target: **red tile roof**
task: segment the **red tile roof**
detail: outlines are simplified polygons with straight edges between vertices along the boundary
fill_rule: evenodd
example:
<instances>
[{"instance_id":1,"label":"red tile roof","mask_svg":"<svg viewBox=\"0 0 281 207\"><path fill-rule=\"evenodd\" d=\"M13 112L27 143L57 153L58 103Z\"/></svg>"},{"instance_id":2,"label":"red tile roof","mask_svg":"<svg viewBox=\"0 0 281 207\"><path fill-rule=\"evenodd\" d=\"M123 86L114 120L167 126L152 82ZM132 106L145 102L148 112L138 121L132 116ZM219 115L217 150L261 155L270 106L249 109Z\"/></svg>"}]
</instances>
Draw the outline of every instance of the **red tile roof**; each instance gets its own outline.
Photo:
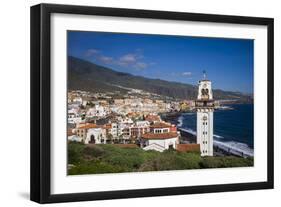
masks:
<instances>
[{"instance_id":1,"label":"red tile roof","mask_svg":"<svg viewBox=\"0 0 281 207\"><path fill-rule=\"evenodd\" d=\"M82 125L78 126L78 129L87 129L94 128L98 128L100 127L95 124L89 123L85 124L80 124Z\"/></svg>"},{"instance_id":2,"label":"red tile roof","mask_svg":"<svg viewBox=\"0 0 281 207\"><path fill-rule=\"evenodd\" d=\"M150 128L168 128L172 126L171 124L163 122L158 122L150 126Z\"/></svg>"},{"instance_id":3,"label":"red tile roof","mask_svg":"<svg viewBox=\"0 0 281 207\"><path fill-rule=\"evenodd\" d=\"M112 128L111 124L106 124L101 127L104 129L111 129Z\"/></svg>"},{"instance_id":4,"label":"red tile roof","mask_svg":"<svg viewBox=\"0 0 281 207\"><path fill-rule=\"evenodd\" d=\"M155 121L160 121L160 117L157 115L150 115L152 114L148 115L145 117L145 120L152 122Z\"/></svg>"},{"instance_id":5,"label":"red tile roof","mask_svg":"<svg viewBox=\"0 0 281 207\"><path fill-rule=\"evenodd\" d=\"M182 152L200 152L200 144L177 144L176 146L176 150Z\"/></svg>"},{"instance_id":6,"label":"red tile roof","mask_svg":"<svg viewBox=\"0 0 281 207\"><path fill-rule=\"evenodd\" d=\"M178 137L178 134L174 132L170 132L168 133L158 133L160 134L154 133L147 133L142 135L142 138L147 139L167 139L174 138Z\"/></svg>"}]
</instances>

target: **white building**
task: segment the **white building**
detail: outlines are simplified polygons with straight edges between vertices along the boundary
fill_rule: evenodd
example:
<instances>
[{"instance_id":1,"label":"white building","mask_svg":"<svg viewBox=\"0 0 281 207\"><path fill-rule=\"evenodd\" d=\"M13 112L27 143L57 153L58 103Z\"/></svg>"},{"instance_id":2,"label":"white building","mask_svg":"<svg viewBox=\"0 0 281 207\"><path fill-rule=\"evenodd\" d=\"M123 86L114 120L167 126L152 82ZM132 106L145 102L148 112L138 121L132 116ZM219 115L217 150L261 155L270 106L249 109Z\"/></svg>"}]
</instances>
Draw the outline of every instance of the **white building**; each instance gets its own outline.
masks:
<instances>
[{"instance_id":1,"label":"white building","mask_svg":"<svg viewBox=\"0 0 281 207\"><path fill-rule=\"evenodd\" d=\"M68 115L67 113L68 119L68 123L75 124L80 123L82 120L81 116L79 112L80 111L79 107L73 106L69 106L68 109Z\"/></svg>"},{"instance_id":2,"label":"white building","mask_svg":"<svg viewBox=\"0 0 281 207\"><path fill-rule=\"evenodd\" d=\"M78 114L72 113L68 113L68 123L75 124L80 123L82 120L81 116Z\"/></svg>"},{"instance_id":3,"label":"white building","mask_svg":"<svg viewBox=\"0 0 281 207\"><path fill-rule=\"evenodd\" d=\"M87 131L87 135L85 141L84 140L85 144L93 143L91 144L104 144L106 143L106 139L105 130L104 130L101 128L92 128Z\"/></svg>"},{"instance_id":4,"label":"white building","mask_svg":"<svg viewBox=\"0 0 281 207\"><path fill-rule=\"evenodd\" d=\"M195 107L197 111L197 144L201 144L200 145L201 156L213 156L213 113L215 105L214 103L211 84L211 81L207 80L204 72L204 79L199 81L198 94L197 100L195 102Z\"/></svg>"},{"instance_id":5,"label":"white building","mask_svg":"<svg viewBox=\"0 0 281 207\"><path fill-rule=\"evenodd\" d=\"M117 139L119 134L117 133L119 132L118 128L118 124L116 123L111 123L111 129L110 133L112 136L112 137L116 139L116 137Z\"/></svg>"},{"instance_id":6,"label":"white building","mask_svg":"<svg viewBox=\"0 0 281 207\"><path fill-rule=\"evenodd\" d=\"M94 116L99 117L103 117L107 115L107 113L104 107L99 105L95 105L94 107L89 109L87 112L87 116L90 117Z\"/></svg>"},{"instance_id":7,"label":"white building","mask_svg":"<svg viewBox=\"0 0 281 207\"><path fill-rule=\"evenodd\" d=\"M172 126L164 123L158 123L153 125L152 125L149 133L146 133L142 135L142 141L143 149L146 150L154 150L162 152L165 150L170 149L176 149L177 145L178 143L179 145L179 134L175 131L170 131L170 127Z\"/></svg>"},{"instance_id":8,"label":"white building","mask_svg":"<svg viewBox=\"0 0 281 207\"><path fill-rule=\"evenodd\" d=\"M72 113L76 114L80 111L80 107L79 106L75 106L69 105L68 108L68 113Z\"/></svg>"},{"instance_id":9,"label":"white building","mask_svg":"<svg viewBox=\"0 0 281 207\"><path fill-rule=\"evenodd\" d=\"M149 121L136 121L135 124L137 127L149 127L150 125Z\"/></svg>"},{"instance_id":10,"label":"white building","mask_svg":"<svg viewBox=\"0 0 281 207\"><path fill-rule=\"evenodd\" d=\"M68 135L68 140L74 142L82 142L83 141L82 138L78 137L80 136L74 135L70 135L69 137Z\"/></svg>"},{"instance_id":11,"label":"white building","mask_svg":"<svg viewBox=\"0 0 281 207\"><path fill-rule=\"evenodd\" d=\"M85 107L87 105L88 101L87 100L83 100L82 105Z\"/></svg>"},{"instance_id":12,"label":"white building","mask_svg":"<svg viewBox=\"0 0 281 207\"><path fill-rule=\"evenodd\" d=\"M81 137L80 139L79 135L78 137L74 131L76 131L72 129L68 129L67 132L67 137L68 141L77 142L82 142L83 141Z\"/></svg>"},{"instance_id":13,"label":"white building","mask_svg":"<svg viewBox=\"0 0 281 207\"><path fill-rule=\"evenodd\" d=\"M125 117L127 118L121 118L118 122L118 136L121 135L124 137L122 138L127 138L127 139L129 138L131 134L130 132L130 128L134 123L132 119Z\"/></svg>"},{"instance_id":14,"label":"white building","mask_svg":"<svg viewBox=\"0 0 281 207\"><path fill-rule=\"evenodd\" d=\"M83 101L81 97L75 97L73 100L73 102L77 103L81 105L82 105Z\"/></svg>"}]
</instances>

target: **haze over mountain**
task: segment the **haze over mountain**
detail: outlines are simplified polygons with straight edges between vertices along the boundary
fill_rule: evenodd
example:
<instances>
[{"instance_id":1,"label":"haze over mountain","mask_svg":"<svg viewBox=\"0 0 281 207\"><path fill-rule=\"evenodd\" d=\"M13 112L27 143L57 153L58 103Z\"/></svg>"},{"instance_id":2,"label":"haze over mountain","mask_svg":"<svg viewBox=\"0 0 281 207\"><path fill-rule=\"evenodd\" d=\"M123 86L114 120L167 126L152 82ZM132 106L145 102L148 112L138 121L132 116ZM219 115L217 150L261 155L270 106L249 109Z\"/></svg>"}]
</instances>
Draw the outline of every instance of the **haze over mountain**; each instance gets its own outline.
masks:
<instances>
[{"instance_id":1,"label":"haze over mountain","mask_svg":"<svg viewBox=\"0 0 281 207\"><path fill-rule=\"evenodd\" d=\"M69 56L68 59L68 90L84 90L94 92L112 92L117 91L124 92L128 91L123 87L136 89L140 89L148 92L179 99L195 99L197 96L197 86L175 82L173 82L157 79L153 79L147 78L140 76L136 76L128 73L118 72L108 68L75 57ZM214 98L217 99L235 99L240 101L247 102L251 101L251 96L247 95L237 92L232 92L220 90L213 90Z\"/></svg>"}]
</instances>

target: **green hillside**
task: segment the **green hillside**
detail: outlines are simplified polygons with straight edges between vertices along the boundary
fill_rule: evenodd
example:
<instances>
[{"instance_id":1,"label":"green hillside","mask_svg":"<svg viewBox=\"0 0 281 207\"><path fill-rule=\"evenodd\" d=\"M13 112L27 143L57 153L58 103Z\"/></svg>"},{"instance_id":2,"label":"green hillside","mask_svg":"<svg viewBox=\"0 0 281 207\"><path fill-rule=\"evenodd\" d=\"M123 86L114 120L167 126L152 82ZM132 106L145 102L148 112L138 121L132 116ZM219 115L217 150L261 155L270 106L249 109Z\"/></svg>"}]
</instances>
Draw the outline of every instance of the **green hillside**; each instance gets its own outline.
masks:
<instances>
[{"instance_id":1,"label":"green hillside","mask_svg":"<svg viewBox=\"0 0 281 207\"><path fill-rule=\"evenodd\" d=\"M95 92L111 92L118 91L123 92L127 91L123 87L129 88L140 89L151 93L155 93L164 96L168 96L173 98L184 99L195 99L197 94L197 86L175 82L173 82L157 79L152 79L134 75L127 73L118 72L113 70L84 60L69 56L68 59L68 89L73 90L79 89L80 90L85 90ZM237 92L232 92L220 90L213 90L214 98L217 99L235 99L243 101L251 101L251 97Z\"/></svg>"},{"instance_id":2,"label":"green hillside","mask_svg":"<svg viewBox=\"0 0 281 207\"><path fill-rule=\"evenodd\" d=\"M178 152L174 150L167 150L163 152L158 152L153 150L145 151L140 148L126 148L114 145L107 144L95 145L87 145L71 142L68 145L68 162L69 166L68 173L70 175L109 173L134 172L154 171L171 170L201 169L210 168L242 167L253 166L253 158L243 158L230 156L220 157L201 157L199 153L193 152Z\"/></svg>"}]
</instances>

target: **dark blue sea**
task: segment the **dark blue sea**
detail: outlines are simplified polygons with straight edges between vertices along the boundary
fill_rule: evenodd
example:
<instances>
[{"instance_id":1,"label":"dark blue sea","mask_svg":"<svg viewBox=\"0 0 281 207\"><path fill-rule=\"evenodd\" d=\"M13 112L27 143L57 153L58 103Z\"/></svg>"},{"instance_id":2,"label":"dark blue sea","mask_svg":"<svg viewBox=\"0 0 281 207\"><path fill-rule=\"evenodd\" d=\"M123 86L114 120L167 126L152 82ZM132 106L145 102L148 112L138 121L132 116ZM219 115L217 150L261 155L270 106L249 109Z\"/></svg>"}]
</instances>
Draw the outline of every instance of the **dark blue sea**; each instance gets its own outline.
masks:
<instances>
[{"instance_id":1,"label":"dark blue sea","mask_svg":"<svg viewBox=\"0 0 281 207\"><path fill-rule=\"evenodd\" d=\"M216 110L214 113L214 140L218 142L222 142L241 149L248 151L253 151L254 141L253 137L254 123L254 104L236 104L234 105L228 105L234 110ZM179 118L179 122L178 127L183 128L190 132L190 133L195 134L196 132L196 113L183 113Z\"/></svg>"}]
</instances>

